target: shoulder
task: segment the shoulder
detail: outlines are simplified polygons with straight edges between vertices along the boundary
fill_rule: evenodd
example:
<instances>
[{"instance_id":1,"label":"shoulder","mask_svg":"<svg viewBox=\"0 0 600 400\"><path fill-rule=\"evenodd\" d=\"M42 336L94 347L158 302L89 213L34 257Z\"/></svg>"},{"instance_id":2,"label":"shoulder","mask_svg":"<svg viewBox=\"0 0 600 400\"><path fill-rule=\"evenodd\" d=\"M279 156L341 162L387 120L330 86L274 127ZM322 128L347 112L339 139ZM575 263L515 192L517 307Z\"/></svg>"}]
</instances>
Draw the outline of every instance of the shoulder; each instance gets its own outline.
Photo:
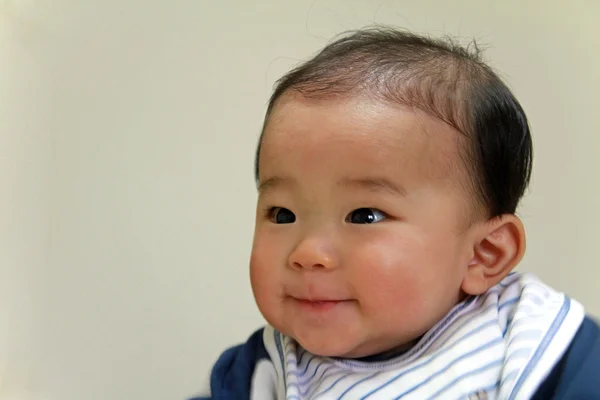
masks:
<instances>
[{"instance_id":1,"label":"shoulder","mask_svg":"<svg viewBox=\"0 0 600 400\"><path fill-rule=\"evenodd\" d=\"M213 368L210 381L211 389L213 391L217 389L229 390L233 387L238 386L242 383L247 383L246 390L248 390L255 365L262 359L268 359L268 355L264 346L263 337L263 333L264 329L260 329L250 336L246 343L232 347L222 353Z\"/></svg>"},{"instance_id":2,"label":"shoulder","mask_svg":"<svg viewBox=\"0 0 600 400\"><path fill-rule=\"evenodd\" d=\"M600 375L600 329L595 321L590 318L586 317L580 327L566 352L537 391L533 399L573 399L600 400L600 386L598 382Z\"/></svg>"},{"instance_id":3,"label":"shoulder","mask_svg":"<svg viewBox=\"0 0 600 400\"><path fill-rule=\"evenodd\" d=\"M259 329L251 335L249 339L244 343L232 347L223 352L213 366L210 376L210 395L205 397L196 397L190 400L213 399L241 399L248 398L250 393L255 373L256 366L262 361L269 361L269 357L264 345L263 337L264 329Z\"/></svg>"}]
</instances>

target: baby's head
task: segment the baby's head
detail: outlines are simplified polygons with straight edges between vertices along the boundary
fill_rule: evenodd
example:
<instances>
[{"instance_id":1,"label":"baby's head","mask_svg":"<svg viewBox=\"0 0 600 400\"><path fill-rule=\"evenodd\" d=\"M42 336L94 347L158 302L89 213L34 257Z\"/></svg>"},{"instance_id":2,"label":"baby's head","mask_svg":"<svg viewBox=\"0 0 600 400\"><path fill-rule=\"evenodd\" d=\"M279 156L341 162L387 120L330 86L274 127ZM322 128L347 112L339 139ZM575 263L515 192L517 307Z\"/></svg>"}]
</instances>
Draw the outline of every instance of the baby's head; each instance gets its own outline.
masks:
<instances>
[{"instance_id":1,"label":"baby's head","mask_svg":"<svg viewBox=\"0 0 600 400\"><path fill-rule=\"evenodd\" d=\"M259 192L255 233L251 262L251 284L260 311L273 327L297 340L306 350L322 356L362 357L404 346L421 336L466 296L481 294L504 278L522 258L526 244L523 226L514 213L531 174L532 144L526 116L515 98L494 72L480 60L479 55L446 41L434 40L395 30L370 29L349 34L328 45L317 55L280 79L269 105L256 160L256 176Z\"/></svg>"}]
</instances>

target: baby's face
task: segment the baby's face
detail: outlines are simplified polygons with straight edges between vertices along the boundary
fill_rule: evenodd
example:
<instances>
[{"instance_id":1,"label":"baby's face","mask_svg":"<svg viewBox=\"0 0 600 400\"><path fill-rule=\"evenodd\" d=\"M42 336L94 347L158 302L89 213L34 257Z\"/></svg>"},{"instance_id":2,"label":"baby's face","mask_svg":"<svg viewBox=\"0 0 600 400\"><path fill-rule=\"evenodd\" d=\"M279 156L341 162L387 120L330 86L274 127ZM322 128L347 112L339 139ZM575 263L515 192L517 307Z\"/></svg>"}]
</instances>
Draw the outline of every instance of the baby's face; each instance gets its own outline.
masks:
<instances>
[{"instance_id":1,"label":"baby's face","mask_svg":"<svg viewBox=\"0 0 600 400\"><path fill-rule=\"evenodd\" d=\"M473 254L469 232L464 226L469 210L459 152L459 134L445 124L422 113L365 99L311 100L287 94L276 107L266 128L260 159L260 187L254 241L251 260L251 278L254 295L260 311L273 327L296 340L310 352L323 356L362 357L404 345L426 332L461 299L461 283Z\"/></svg>"}]
</instances>

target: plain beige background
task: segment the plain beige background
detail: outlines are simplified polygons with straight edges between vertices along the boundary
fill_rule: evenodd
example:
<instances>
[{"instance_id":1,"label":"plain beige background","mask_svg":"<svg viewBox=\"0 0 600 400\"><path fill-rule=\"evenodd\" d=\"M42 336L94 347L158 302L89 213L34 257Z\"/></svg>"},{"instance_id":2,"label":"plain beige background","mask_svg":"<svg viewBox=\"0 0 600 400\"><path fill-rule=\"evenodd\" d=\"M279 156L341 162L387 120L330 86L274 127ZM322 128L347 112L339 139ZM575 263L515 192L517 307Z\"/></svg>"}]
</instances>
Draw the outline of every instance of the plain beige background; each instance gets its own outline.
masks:
<instances>
[{"instance_id":1,"label":"plain beige background","mask_svg":"<svg viewBox=\"0 0 600 400\"><path fill-rule=\"evenodd\" d=\"M272 82L285 71L323 45L334 33L376 22L391 24L423 32L476 37L489 47L485 56L510 84L529 115L535 139L535 172L533 184L520 212L529 234L528 254L522 266L583 302L591 314L600 315L598 246L600 237L600 125L598 115L600 84L600 2L596 1L372 1L364 0L240 1L114 1L7 0L0 2L0 399L67 400L182 399L200 389L214 359L228 346L243 340L263 322L253 303L247 274L255 198L252 170L254 148Z\"/></svg>"}]
</instances>

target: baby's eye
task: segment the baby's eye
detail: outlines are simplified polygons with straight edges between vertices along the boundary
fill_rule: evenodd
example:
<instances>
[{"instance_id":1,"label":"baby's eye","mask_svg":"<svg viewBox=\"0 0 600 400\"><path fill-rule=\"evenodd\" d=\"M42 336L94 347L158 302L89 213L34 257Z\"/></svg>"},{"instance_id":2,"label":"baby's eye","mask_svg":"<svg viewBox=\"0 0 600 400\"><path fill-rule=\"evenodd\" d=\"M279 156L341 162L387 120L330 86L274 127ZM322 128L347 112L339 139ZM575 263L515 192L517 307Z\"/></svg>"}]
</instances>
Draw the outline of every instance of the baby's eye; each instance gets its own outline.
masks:
<instances>
[{"instance_id":1,"label":"baby's eye","mask_svg":"<svg viewBox=\"0 0 600 400\"><path fill-rule=\"evenodd\" d=\"M381 211L377 209L373 208L361 208L351 212L347 217L345 221L356 224L369 224L373 223L378 222L386 218L386 215Z\"/></svg>"},{"instance_id":2,"label":"baby's eye","mask_svg":"<svg viewBox=\"0 0 600 400\"><path fill-rule=\"evenodd\" d=\"M274 223L279 224L286 224L295 223L296 218L293 212L288 209L280 207L273 207L270 211L270 218Z\"/></svg>"}]
</instances>

